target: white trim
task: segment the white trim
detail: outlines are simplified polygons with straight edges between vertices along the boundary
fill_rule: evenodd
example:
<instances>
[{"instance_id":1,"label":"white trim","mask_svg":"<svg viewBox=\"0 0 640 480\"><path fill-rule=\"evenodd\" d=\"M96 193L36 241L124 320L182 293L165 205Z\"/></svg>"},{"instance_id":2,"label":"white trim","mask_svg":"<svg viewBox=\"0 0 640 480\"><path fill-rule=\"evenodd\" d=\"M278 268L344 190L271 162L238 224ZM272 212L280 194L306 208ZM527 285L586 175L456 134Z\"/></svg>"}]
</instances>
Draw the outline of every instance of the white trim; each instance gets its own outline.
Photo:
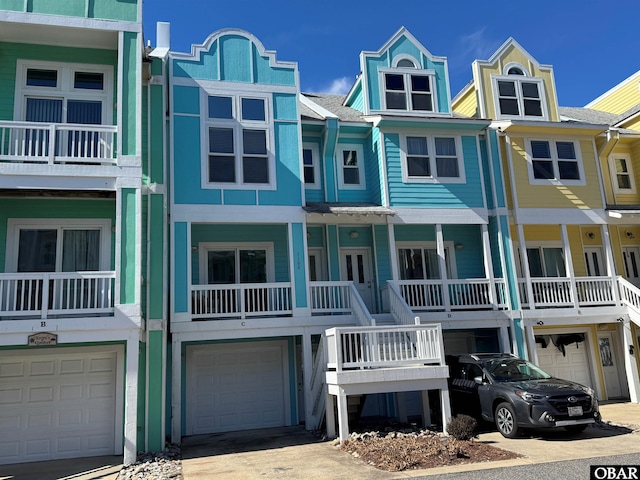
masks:
<instances>
[{"instance_id":1,"label":"white trim","mask_svg":"<svg viewBox=\"0 0 640 480\"><path fill-rule=\"evenodd\" d=\"M236 255L236 264L235 268L236 284L240 284L240 264L238 255L241 250L265 250L266 254L266 283L271 283L275 281L274 248L273 242L235 242L231 243L227 242L200 242L198 245L199 269L199 280L201 285L208 285L208 257L207 253L210 251L220 251L222 250L235 251Z\"/></svg>"},{"instance_id":2,"label":"white trim","mask_svg":"<svg viewBox=\"0 0 640 480\"><path fill-rule=\"evenodd\" d=\"M302 178L305 189L313 190L317 190L321 189L322 182L321 181L320 160L319 145L314 142L303 142L302 148L303 152L302 157ZM304 164L304 150L311 150L312 163L310 167L313 167L314 177L314 183L305 183L305 168L309 167Z\"/></svg>"},{"instance_id":3,"label":"white trim","mask_svg":"<svg viewBox=\"0 0 640 480\"><path fill-rule=\"evenodd\" d=\"M410 68L412 67L398 67L398 63L403 60L407 60L413 63L414 67L413 68L420 71L422 64L423 63L411 55L407 54L399 54L394 57L391 65L395 69Z\"/></svg>"},{"instance_id":4,"label":"white trim","mask_svg":"<svg viewBox=\"0 0 640 480\"><path fill-rule=\"evenodd\" d=\"M111 219L84 219L16 218L9 218L7 221L7 237L5 263L7 270L11 272L17 272L18 261L19 235L21 229L48 229L57 231L56 252L56 271L60 271L62 260L62 249L63 243L60 234L65 230L83 230L96 229L100 231L100 247L101 249L99 261L100 265L100 270L105 271L110 270L111 244Z\"/></svg>"},{"instance_id":5,"label":"white trim","mask_svg":"<svg viewBox=\"0 0 640 480\"><path fill-rule=\"evenodd\" d=\"M524 67L521 63L515 62L509 62L503 67L502 71L502 75L505 76L509 76L509 73L508 73L511 68L518 68L522 71L524 75L522 76L531 78L531 76L527 68Z\"/></svg>"},{"instance_id":6,"label":"white trim","mask_svg":"<svg viewBox=\"0 0 640 480\"><path fill-rule=\"evenodd\" d=\"M608 224L607 212L603 209L588 209L566 208L518 208L513 211L516 223L521 224L557 225L561 223L570 224Z\"/></svg>"},{"instance_id":7,"label":"white trim","mask_svg":"<svg viewBox=\"0 0 640 480\"><path fill-rule=\"evenodd\" d=\"M517 75L492 75L491 79L493 90L493 96L495 112L495 118L499 120L512 119L549 120L549 110L546 100L545 86L543 79L533 77ZM498 82L513 82L516 95L515 98L518 104L519 115L502 114L499 101L500 99ZM524 98L521 84L524 83L535 83L538 87L538 92L542 115L541 116L533 115L526 115L524 109Z\"/></svg>"},{"instance_id":8,"label":"white trim","mask_svg":"<svg viewBox=\"0 0 640 480\"><path fill-rule=\"evenodd\" d=\"M413 115L423 115L433 113L440 113L438 107L436 74L435 70L429 69L407 68L379 68L378 71L380 90L380 103L381 107L380 111L392 114ZM405 96L406 105L406 109L389 109L386 104L386 95L387 91L385 77L388 74L403 75L404 88L403 92ZM427 77L429 81L429 92L431 99L431 110L420 110L413 108L412 101L411 76Z\"/></svg>"},{"instance_id":9,"label":"white trim","mask_svg":"<svg viewBox=\"0 0 640 480\"><path fill-rule=\"evenodd\" d=\"M483 224L488 223L488 213L486 209L480 208L400 208L394 207L395 215L387 217L387 222L391 224L423 224L427 223L431 224L435 223L448 224Z\"/></svg>"},{"instance_id":10,"label":"white trim","mask_svg":"<svg viewBox=\"0 0 640 480\"><path fill-rule=\"evenodd\" d=\"M405 133L400 135L400 150L402 177L403 183L428 183L451 184L462 184L466 183L466 177L464 165L465 161L463 154L462 142L460 134L453 135L439 134L422 135ZM431 176L409 176L407 161L407 136L426 138L428 154L424 156L428 159ZM456 153L456 158L458 166L459 177L438 177L437 172L435 138L453 138L455 143ZM478 158L480 158L480 154L478 149Z\"/></svg>"},{"instance_id":11,"label":"white trim","mask_svg":"<svg viewBox=\"0 0 640 480\"><path fill-rule=\"evenodd\" d=\"M49 26L76 27L92 30L117 31L122 31L138 33L142 33L142 23L125 21L93 19L78 17L56 15L44 14L37 14L29 12L16 12L2 11L0 14L0 21L10 23L23 23L32 25L36 28L43 25Z\"/></svg>"},{"instance_id":12,"label":"white trim","mask_svg":"<svg viewBox=\"0 0 640 480\"><path fill-rule=\"evenodd\" d=\"M525 137L525 152L530 185L579 186L586 186L586 181L582 158L580 141L560 138ZM532 141L544 142L548 143L551 157L543 160L552 161L554 177L550 179L539 179L534 176L532 151L531 144ZM579 176L579 180L563 179L559 178L559 161L571 161L577 164ZM558 142L573 144L576 159L559 159L556 146Z\"/></svg>"},{"instance_id":13,"label":"white trim","mask_svg":"<svg viewBox=\"0 0 640 480\"><path fill-rule=\"evenodd\" d=\"M611 153L608 157L608 161L612 185L615 194L636 194L636 188L633 167L630 153ZM630 188L620 188L617 176L618 174L615 162L617 158L624 160L628 171L625 173L629 176L630 182Z\"/></svg>"},{"instance_id":14,"label":"white trim","mask_svg":"<svg viewBox=\"0 0 640 480\"><path fill-rule=\"evenodd\" d=\"M14 104L14 120L20 121L26 118L26 97L60 99L63 103L61 123L68 123L66 119L67 100L86 100L101 101L102 105L101 114L102 118L101 125L113 125L113 100L114 80L113 69L112 65L72 63L18 59L16 63L16 70ZM57 72L57 78L56 87L26 86L27 74L28 69L47 70L53 70ZM74 89L74 72L103 73L103 90L83 89ZM119 89L122 82L118 82Z\"/></svg>"},{"instance_id":15,"label":"white trim","mask_svg":"<svg viewBox=\"0 0 640 480\"><path fill-rule=\"evenodd\" d=\"M273 109L271 95L259 93L245 88L238 88L228 82L220 82L226 88L218 90L200 89L201 133L201 189L206 190L212 189L219 190L273 190L277 188ZM234 156L235 182L209 182L209 128L223 128L232 129L234 140ZM266 135L266 157L269 183L244 183L242 178L243 166L243 132L245 130L264 130ZM209 118L208 100L210 96L227 97L231 99L232 105L232 119ZM265 121L247 120L242 119L242 99L255 99L264 101ZM264 155L255 155L261 157Z\"/></svg>"},{"instance_id":16,"label":"white trim","mask_svg":"<svg viewBox=\"0 0 640 480\"><path fill-rule=\"evenodd\" d=\"M366 190L366 171L364 167L364 150L362 144L338 144L336 148L335 159L335 163L337 171L338 190ZM357 168L359 177L359 184L344 184L344 167L343 152L346 151L356 151L357 162L356 167L348 167L351 168Z\"/></svg>"},{"instance_id":17,"label":"white trim","mask_svg":"<svg viewBox=\"0 0 640 480\"><path fill-rule=\"evenodd\" d=\"M327 265L325 247L308 247L307 252L307 259L309 263L311 255L315 255L314 256L316 260L315 264L316 270L316 281L328 281L329 279ZM310 268L308 268L309 272L309 279L310 277Z\"/></svg>"},{"instance_id":18,"label":"white trim","mask_svg":"<svg viewBox=\"0 0 640 480\"><path fill-rule=\"evenodd\" d=\"M173 204L171 210L171 221L176 222L215 223L267 223L279 222L286 223L291 222L296 223L300 223L304 222L307 215L301 206L296 207L278 206L255 206L251 205L247 206L239 205L207 205L203 209L203 205L195 204Z\"/></svg>"}]
</instances>

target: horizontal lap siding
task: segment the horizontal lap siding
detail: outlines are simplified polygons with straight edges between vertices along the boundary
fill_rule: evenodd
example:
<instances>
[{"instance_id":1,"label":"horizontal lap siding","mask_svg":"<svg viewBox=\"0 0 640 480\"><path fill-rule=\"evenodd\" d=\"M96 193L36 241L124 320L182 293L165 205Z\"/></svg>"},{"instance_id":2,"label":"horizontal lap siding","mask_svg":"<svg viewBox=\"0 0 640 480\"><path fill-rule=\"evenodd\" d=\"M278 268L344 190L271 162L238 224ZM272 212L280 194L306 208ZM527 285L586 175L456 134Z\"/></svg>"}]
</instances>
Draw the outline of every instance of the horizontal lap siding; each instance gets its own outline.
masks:
<instances>
[{"instance_id":1,"label":"horizontal lap siding","mask_svg":"<svg viewBox=\"0 0 640 480\"><path fill-rule=\"evenodd\" d=\"M384 134L385 146L386 164L389 187L390 205L397 206L435 208L483 208L482 190L476 136L462 136L462 156L464 160L466 183L462 184L428 183L403 183L400 147L400 136L396 134Z\"/></svg>"},{"instance_id":2,"label":"horizontal lap siding","mask_svg":"<svg viewBox=\"0 0 640 480\"><path fill-rule=\"evenodd\" d=\"M249 242L266 243L273 243L275 282L290 282L289 265L288 233L286 225L252 225L222 224L214 225L192 224L191 247L198 247L199 242L223 243L228 244ZM192 281L196 285L199 281L199 274L198 251L191 253L192 269Z\"/></svg>"}]
</instances>

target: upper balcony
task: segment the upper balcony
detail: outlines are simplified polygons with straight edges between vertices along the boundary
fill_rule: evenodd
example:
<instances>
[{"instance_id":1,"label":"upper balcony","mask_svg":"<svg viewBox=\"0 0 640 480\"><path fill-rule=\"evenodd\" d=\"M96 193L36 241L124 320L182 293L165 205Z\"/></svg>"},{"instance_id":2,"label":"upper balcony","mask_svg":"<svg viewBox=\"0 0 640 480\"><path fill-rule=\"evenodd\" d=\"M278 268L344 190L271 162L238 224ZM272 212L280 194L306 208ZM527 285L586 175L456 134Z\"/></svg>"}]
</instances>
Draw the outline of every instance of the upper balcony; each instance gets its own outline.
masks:
<instances>
[{"instance_id":1,"label":"upper balcony","mask_svg":"<svg viewBox=\"0 0 640 480\"><path fill-rule=\"evenodd\" d=\"M616 276L592 276L590 277L564 277L530 278L530 286L525 279L519 279L519 292L522 308L529 309L573 308L614 306L619 305Z\"/></svg>"}]
</instances>

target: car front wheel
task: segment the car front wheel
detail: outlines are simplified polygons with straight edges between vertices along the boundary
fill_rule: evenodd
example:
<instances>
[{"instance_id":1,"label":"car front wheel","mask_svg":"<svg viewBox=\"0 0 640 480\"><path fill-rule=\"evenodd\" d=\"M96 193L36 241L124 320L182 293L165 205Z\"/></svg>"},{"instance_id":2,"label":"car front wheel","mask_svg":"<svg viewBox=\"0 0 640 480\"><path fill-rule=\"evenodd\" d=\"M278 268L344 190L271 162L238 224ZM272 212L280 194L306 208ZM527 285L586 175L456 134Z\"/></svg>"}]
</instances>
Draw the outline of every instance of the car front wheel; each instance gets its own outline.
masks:
<instances>
[{"instance_id":1,"label":"car front wheel","mask_svg":"<svg viewBox=\"0 0 640 480\"><path fill-rule=\"evenodd\" d=\"M498 405L495 411L495 422L498 430L505 438L515 438L518 434L518 428L517 421L514 409L510 404L505 402Z\"/></svg>"}]
</instances>

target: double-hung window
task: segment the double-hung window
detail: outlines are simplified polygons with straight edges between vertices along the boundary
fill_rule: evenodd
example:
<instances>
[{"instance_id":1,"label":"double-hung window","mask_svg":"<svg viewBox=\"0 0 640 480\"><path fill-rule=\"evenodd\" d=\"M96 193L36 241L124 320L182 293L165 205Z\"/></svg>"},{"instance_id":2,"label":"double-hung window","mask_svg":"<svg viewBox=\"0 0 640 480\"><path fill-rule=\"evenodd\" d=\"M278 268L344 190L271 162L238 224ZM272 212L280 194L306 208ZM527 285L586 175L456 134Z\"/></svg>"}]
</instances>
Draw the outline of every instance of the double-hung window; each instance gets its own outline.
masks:
<instances>
[{"instance_id":1,"label":"double-hung window","mask_svg":"<svg viewBox=\"0 0 640 480\"><path fill-rule=\"evenodd\" d=\"M266 283L273 280L273 248L271 244L244 243L228 244L202 243L200 247L200 259L201 281L206 284Z\"/></svg>"},{"instance_id":2,"label":"double-hung window","mask_svg":"<svg viewBox=\"0 0 640 480\"><path fill-rule=\"evenodd\" d=\"M251 186L268 185L273 182L273 169L270 150L271 140L268 98L239 95L210 95L207 99L208 118L206 123L208 138L208 158L206 176L208 184L227 185L235 187L247 185Z\"/></svg>"},{"instance_id":3,"label":"double-hung window","mask_svg":"<svg viewBox=\"0 0 640 480\"><path fill-rule=\"evenodd\" d=\"M635 193L636 189L630 155L626 154L617 154L609 156L609 165L612 178L613 188L616 193L627 194Z\"/></svg>"},{"instance_id":4,"label":"double-hung window","mask_svg":"<svg viewBox=\"0 0 640 480\"><path fill-rule=\"evenodd\" d=\"M566 270L565 265L564 252L561 247L543 246L529 246L527 249L527 257L529 265L530 277L536 278L545 277L566 277Z\"/></svg>"},{"instance_id":5,"label":"double-hung window","mask_svg":"<svg viewBox=\"0 0 640 480\"><path fill-rule=\"evenodd\" d=\"M435 244L431 242L421 245L401 244L397 251L398 255L400 280L434 280L443 278L440 269L440 262ZM455 264L452 266L450 251L454 246L449 242L445 243L445 261L447 278L455 278Z\"/></svg>"},{"instance_id":6,"label":"double-hung window","mask_svg":"<svg viewBox=\"0 0 640 480\"><path fill-rule=\"evenodd\" d=\"M359 145L344 145L337 149L338 174L339 186L342 189L366 189L366 184L365 177L363 148Z\"/></svg>"},{"instance_id":7,"label":"double-hung window","mask_svg":"<svg viewBox=\"0 0 640 480\"><path fill-rule=\"evenodd\" d=\"M572 141L548 140L529 140L528 145L530 160L530 175L533 183L544 182L550 181L560 183L576 184L584 182L581 170L581 162L579 154L579 147L576 142Z\"/></svg>"},{"instance_id":8,"label":"double-hung window","mask_svg":"<svg viewBox=\"0 0 640 480\"><path fill-rule=\"evenodd\" d=\"M317 144L309 143L304 143L302 152L303 160L303 177L305 185L305 188L312 188L316 189L320 188L319 150Z\"/></svg>"},{"instance_id":9,"label":"double-hung window","mask_svg":"<svg viewBox=\"0 0 640 480\"><path fill-rule=\"evenodd\" d=\"M403 137L403 178L405 182L430 182L437 181L451 183L464 183L464 170L460 138L449 136L429 136L407 135Z\"/></svg>"},{"instance_id":10,"label":"double-hung window","mask_svg":"<svg viewBox=\"0 0 640 480\"><path fill-rule=\"evenodd\" d=\"M542 79L529 77L525 72L524 68L516 67L509 67L503 76L494 77L494 93L496 100L496 108L499 119L510 118L528 118L541 119L546 118L545 105L543 99L543 84Z\"/></svg>"},{"instance_id":11,"label":"double-hung window","mask_svg":"<svg viewBox=\"0 0 640 480\"><path fill-rule=\"evenodd\" d=\"M382 72L382 85L384 104L383 108L387 110L411 112L432 112L436 111L434 88L435 73L428 70L420 70L414 69L401 68Z\"/></svg>"}]
</instances>

